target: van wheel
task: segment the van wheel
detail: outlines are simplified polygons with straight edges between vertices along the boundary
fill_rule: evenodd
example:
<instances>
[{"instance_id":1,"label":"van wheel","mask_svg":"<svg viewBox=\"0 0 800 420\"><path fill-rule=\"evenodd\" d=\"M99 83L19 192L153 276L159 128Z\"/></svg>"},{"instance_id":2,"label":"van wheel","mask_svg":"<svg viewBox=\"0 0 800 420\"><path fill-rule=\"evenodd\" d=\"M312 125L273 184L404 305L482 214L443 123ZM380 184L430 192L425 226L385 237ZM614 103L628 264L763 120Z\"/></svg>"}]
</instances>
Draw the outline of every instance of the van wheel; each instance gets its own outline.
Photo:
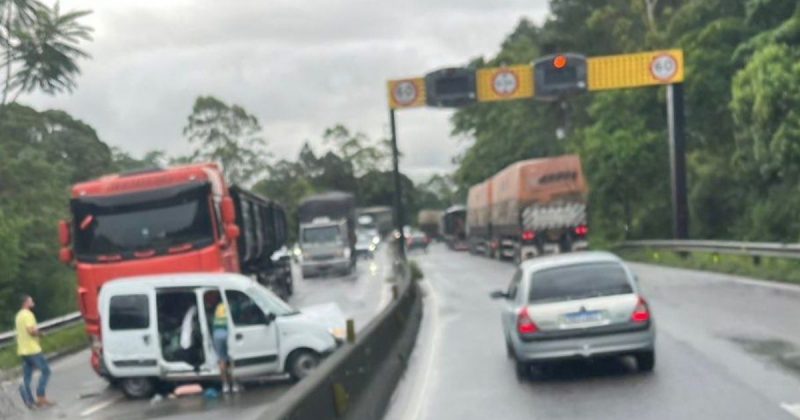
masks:
<instances>
[{"instance_id":1,"label":"van wheel","mask_svg":"<svg viewBox=\"0 0 800 420\"><path fill-rule=\"evenodd\" d=\"M137 377L133 378L123 378L118 381L118 385L126 396L133 399L142 399L151 397L155 391L155 382L153 379L145 377Z\"/></svg>"},{"instance_id":2,"label":"van wheel","mask_svg":"<svg viewBox=\"0 0 800 420\"><path fill-rule=\"evenodd\" d=\"M309 350L296 350L290 354L287 363L287 371L296 382L308 376L319 364L320 358L318 354Z\"/></svg>"}]
</instances>

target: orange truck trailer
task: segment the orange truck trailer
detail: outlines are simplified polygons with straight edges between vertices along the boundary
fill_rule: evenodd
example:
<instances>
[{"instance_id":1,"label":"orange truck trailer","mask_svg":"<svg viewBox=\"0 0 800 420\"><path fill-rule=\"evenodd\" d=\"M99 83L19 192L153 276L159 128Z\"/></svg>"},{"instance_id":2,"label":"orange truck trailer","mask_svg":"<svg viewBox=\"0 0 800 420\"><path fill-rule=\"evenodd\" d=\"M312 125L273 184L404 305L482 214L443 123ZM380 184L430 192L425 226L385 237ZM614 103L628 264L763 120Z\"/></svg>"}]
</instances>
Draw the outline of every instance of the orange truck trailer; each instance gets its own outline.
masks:
<instances>
[{"instance_id":1,"label":"orange truck trailer","mask_svg":"<svg viewBox=\"0 0 800 420\"><path fill-rule=\"evenodd\" d=\"M71 220L60 222L61 261L75 268L78 282L77 293L79 307L92 343L91 365L100 376L107 374L101 363L102 346L98 308L98 295L104 283L120 277L180 272L239 272L250 276L274 289L279 280L287 293L291 294L291 276L289 258L275 258L286 239L286 217L280 205L235 186L228 186L218 165L209 163L115 174L74 185L70 202Z\"/></svg>"},{"instance_id":2,"label":"orange truck trailer","mask_svg":"<svg viewBox=\"0 0 800 420\"><path fill-rule=\"evenodd\" d=\"M588 190L578 155L564 155L555 157L525 160L513 163L485 181L472 187L469 192L467 209L468 235L471 250L476 253L483 253L489 256L519 261L547 253L569 252L587 247L588 230L586 213Z\"/></svg>"}]
</instances>

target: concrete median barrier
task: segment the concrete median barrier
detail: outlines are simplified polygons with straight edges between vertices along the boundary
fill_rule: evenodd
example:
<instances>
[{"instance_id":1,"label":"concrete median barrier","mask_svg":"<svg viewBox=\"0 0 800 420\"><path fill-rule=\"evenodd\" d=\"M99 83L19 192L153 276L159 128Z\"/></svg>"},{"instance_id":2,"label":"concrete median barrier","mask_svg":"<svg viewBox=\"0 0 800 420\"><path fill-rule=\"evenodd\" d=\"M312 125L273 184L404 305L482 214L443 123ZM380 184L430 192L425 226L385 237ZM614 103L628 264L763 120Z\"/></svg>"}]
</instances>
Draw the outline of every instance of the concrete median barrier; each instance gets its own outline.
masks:
<instances>
[{"instance_id":1,"label":"concrete median barrier","mask_svg":"<svg viewBox=\"0 0 800 420\"><path fill-rule=\"evenodd\" d=\"M322 363L316 370L263 412L261 419L299 420L340 419L378 419L382 417L398 382L404 371L415 342L422 315L421 293L411 278L407 264L398 264L394 273L398 291L397 296L377 317L358 333L353 343L347 343Z\"/></svg>"}]
</instances>

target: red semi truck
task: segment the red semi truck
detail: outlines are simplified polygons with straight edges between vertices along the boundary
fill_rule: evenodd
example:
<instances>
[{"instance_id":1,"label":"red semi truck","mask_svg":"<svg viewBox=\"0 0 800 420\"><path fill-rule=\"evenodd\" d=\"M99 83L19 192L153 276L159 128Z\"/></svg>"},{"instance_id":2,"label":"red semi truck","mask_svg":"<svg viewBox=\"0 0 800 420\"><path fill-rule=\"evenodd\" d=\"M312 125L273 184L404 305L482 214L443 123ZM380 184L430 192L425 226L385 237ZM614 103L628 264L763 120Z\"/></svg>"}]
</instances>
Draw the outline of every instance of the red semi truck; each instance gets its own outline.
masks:
<instances>
[{"instance_id":1,"label":"red semi truck","mask_svg":"<svg viewBox=\"0 0 800 420\"><path fill-rule=\"evenodd\" d=\"M272 254L285 244L286 236L286 219L282 208L275 203L239 188L227 184L218 165L207 163L110 175L73 185L70 204L72 220L60 222L61 262L75 266L78 282L77 294L79 307L92 342L91 364L100 375L106 374L99 358L102 349L97 297L103 284L116 278L140 275L182 272L242 272L264 283L283 283L286 292L291 293L291 276L288 258L274 259Z\"/></svg>"}]
</instances>

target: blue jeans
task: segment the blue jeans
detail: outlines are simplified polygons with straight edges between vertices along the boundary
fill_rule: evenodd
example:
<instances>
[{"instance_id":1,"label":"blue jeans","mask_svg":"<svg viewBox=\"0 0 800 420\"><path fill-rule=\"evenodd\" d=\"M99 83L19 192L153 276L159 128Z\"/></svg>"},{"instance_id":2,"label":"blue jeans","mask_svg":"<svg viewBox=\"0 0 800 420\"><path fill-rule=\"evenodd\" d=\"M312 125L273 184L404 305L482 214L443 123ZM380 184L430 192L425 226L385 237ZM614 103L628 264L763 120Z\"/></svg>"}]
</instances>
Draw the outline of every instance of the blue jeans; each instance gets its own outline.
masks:
<instances>
[{"instance_id":1,"label":"blue jeans","mask_svg":"<svg viewBox=\"0 0 800 420\"><path fill-rule=\"evenodd\" d=\"M214 329L213 334L213 345L216 352L219 361L229 362L230 358L228 352L228 333L227 329Z\"/></svg>"},{"instance_id":2,"label":"blue jeans","mask_svg":"<svg viewBox=\"0 0 800 420\"><path fill-rule=\"evenodd\" d=\"M23 384L24 392L33 399L31 395L30 386L34 369L38 369L40 372L40 376L37 387L36 392L37 397L44 397L47 385L51 372L47 361L42 353L26 356L22 356L23 372Z\"/></svg>"}]
</instances>

